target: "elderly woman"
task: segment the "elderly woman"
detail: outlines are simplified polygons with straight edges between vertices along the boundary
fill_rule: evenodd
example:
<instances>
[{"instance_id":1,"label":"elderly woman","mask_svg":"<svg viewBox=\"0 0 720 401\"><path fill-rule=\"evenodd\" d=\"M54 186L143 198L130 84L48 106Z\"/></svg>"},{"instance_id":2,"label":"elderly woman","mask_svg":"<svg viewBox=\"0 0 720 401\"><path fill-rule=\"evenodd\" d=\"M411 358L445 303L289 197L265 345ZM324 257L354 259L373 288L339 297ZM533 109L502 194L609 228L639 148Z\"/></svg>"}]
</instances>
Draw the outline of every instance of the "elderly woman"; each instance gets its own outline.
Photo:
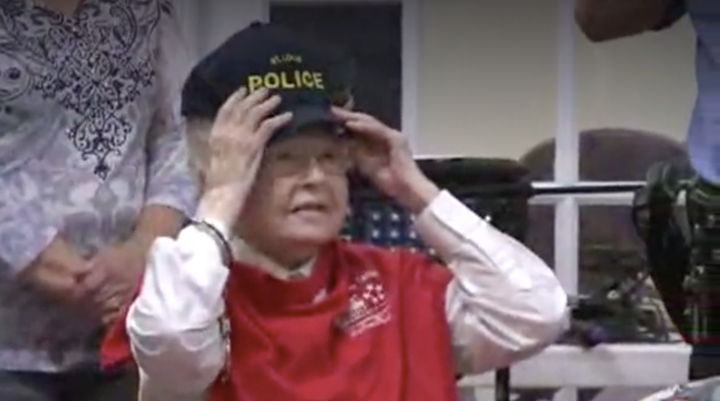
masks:
<instances>
[{"instance_id":1,"label":"elderly woman","mask_svg":"<svg viewBox=\"0 0 720 401\"><path fill-rule=\"evenodd\" d=\"M105 344L107 365L126 359L130 348L141 373L141 398L145 400L196 400L235 401L284 400L445 401L457 399L454 376L458 363L474 372L483 372L529 357L554 340L562 329L567 297L551 270L527 248L499 231L426 178L415 163L404 136L367 115L333 107L332 63L310 43L273 25L254 24L231 38L196 67L185 87L186 114L191 118L214 118L209 135L209 163L205 172L205 187L196 217L176 238L159 238L152 248L142 288L128 312L124 328L118 328ZM348 208L348 183L346 174L352 167L357 169L381 190L415 215L417 232L447 263L443 266L410 251L391 251L338 239ZM230 247L234 238L240 239L240 246Z\"/></svg>"}]
</instances>

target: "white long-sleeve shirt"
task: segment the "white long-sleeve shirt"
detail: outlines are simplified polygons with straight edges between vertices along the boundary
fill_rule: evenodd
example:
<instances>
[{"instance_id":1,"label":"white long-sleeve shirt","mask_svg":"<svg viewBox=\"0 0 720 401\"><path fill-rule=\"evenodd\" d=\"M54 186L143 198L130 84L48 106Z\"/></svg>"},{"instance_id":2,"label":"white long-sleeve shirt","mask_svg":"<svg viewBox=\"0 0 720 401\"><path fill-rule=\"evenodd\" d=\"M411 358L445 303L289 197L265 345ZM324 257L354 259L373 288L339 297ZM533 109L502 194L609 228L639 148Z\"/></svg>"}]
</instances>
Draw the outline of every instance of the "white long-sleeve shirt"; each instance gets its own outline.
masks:
<instances>
[{"instance_id":1,"label":"white long-sleeve shirt","mask_svg":"<svg viewBox=\"0 0 720 401\"><path fill-rule=\"evenodd\" d=\"M556 339L564 326L568 298L550 268L538 257L518 241L498 231L444 190L416 219L415 228L421 239L443 259L454 276L446 291L446 312L458 366L464 372L479 373L508 365L537 353ZM223 292L229 271L222 263L218 245L205 233L191 226L184 229L177 239L159 238L150 252L142 290L130 309L126 323L133 353L142 377L141 400L199 400L224 366L226 349L221 333L220 318L224 312ZM253 259L254 264L274 275L279 274L268 261L256 255ZM247 251L240 250L241 257L247 258Z\"/></svg>"}]
</instances>

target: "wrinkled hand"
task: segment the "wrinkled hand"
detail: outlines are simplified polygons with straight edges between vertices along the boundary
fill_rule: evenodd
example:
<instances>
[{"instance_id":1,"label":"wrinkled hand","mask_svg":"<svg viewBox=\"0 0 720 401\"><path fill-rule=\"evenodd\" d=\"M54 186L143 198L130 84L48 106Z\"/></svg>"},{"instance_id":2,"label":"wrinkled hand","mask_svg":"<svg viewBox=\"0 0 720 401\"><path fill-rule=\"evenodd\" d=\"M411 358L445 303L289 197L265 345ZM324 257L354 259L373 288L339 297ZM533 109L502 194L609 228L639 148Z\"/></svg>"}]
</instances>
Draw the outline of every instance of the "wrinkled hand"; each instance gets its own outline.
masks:
<instances>
[{"instance_id":1,"label":"wrinkled hand","mask_svg":"<svg viewBox=\"0 0 720 401\"><path fill-rule=\"evenodd\" d=\"M394 199L413 213L419 213L439 192L437 186L426 177L414 160L411 149L406 136L400 132L389 127L373 117L363 113L355 112L335 107L333 111L344 123L348 130L355 134L354 157L357 169L364 175L381 191L386 195Z\"/></svg>"},{"instance_id":2,"label":"wrinkled hand","mask_svg":"<svg viewBox=\"0 0 720 401\"><path fill-rule=\"evenodd\" d=\"M290 113L284 113L268 117L280 105L281 99L278 95L271 95L264 87L247 95L246 88L241 88L227 99L216 116L208 141L209 163L205 177L205 188L198 207L198 215L215 218L230 226L235 222L255 178L265 145L272 134L290 121L292 117Z\"/></svg>"},{"instance_id":3,"label":"wrinkled hand","mask_svg":"<svg viewBox=\"0 0 720 401\"><path fill-rule=\"evenodd\" d=\"M109 324L117 318L124 307L131 302L141 279L144 270L147 250L145 246L135 241L131 240L121 244L103 249L88 262L91 270L81 284L92 290L93 311L98 314L104 324Z\"/></svg>"},{"instance_id":4,"label":"wrinkled hand","mask_svg":"<svg viewBox=\"0 0 720 401\"><path fill-rule=\"evenodd\" d=\"M246 88L241 88L227 99L219 111L215 120L208 140L209 158L209 165L206 177L206 191L219 190L226 190L240 196L243 192L252 182L266 142L275 131L289 122L291 118L290 113L283 113L272 117L268 117L278 106L282 99L277 95L271 95L263 88L246 95Z\"/></svg>"},{"instance_id":5,"label":"wrinkled hand","mask_svg":"<svg viewBox=\"0 0 720 401\"><path fill-rule=\"evenodd\" d=\"M79 285L84 277L89 273L90 269L85 260L63 239L56 237L31 265L22 272L21 279L26 281L47 295L62 302L69 303L83 303L95 288Z\"/></svg>"}]
</instances>

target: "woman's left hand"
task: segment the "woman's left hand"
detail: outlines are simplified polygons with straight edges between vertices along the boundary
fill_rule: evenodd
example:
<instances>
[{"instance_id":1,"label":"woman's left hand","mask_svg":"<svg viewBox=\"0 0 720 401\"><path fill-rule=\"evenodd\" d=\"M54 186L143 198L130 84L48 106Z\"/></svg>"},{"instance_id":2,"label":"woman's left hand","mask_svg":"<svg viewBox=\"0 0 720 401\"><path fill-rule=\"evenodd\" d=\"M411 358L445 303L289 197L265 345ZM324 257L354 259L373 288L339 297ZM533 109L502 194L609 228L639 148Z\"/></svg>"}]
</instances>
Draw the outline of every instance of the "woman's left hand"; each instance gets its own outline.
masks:
<instances>
[{"instance_id":1,"label":"woman's left hand","mask_svg":"<svg viewBox=\"0 0 720 401\"><path fill-rule=\"evenodd\" d=\"M406 136L400 132L387 126L373 117L363 113L350 111L340 108L334 108L335 115L342 120L348 130L354 134L354 160L359 171L365 176L381 191L415 214L420 213L440 192L439 188L425 176L415 161Z\"/></svg>"}]
</instances>

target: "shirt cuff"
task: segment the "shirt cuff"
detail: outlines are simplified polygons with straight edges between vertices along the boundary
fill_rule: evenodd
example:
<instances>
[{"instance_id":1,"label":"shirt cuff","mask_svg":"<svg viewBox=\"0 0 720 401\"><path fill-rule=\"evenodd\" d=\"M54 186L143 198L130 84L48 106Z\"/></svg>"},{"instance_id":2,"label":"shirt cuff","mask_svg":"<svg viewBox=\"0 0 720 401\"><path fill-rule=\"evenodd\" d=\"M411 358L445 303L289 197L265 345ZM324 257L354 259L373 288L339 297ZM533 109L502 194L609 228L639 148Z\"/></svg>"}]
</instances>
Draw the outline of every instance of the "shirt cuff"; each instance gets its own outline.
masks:
<instances>
[{"instance_id":1,"label":"shirt cuff","mask_svg":"<svg viewBox=\"0 0 720 401\"><path fill-rule=\"evenodd\" d=\"M660 31L668 28L672 26L684 16L687 14L687 8L685 0L675 0L669 5L663 14L661 19L656 25L651 28L655 31Z\"/></svg>"},{"instance_id":2,"label":"shirt cuff","mask_svg":"<svg viewBox=\"0 0 720 401\"><path fill-rule=\"evenodd\" d=\"M213 323L223 313L223 293L229 273L228 269L223 265L220 251L212 238L191 225L181 231L177 240L161 237L156 240L150 252L149 265L145 272L145 277L138 297L132 306L133 311L127 325L132 325L133 332L145 335L157 332L158 328L157 321L163 321L162 327L178 331L203 328Z\"/></svg>"},{"instance_id":3,"label":"shirt cuff","mask_svg":"<svg viewBox=\"0 0 720 401\"><path fill-rule=\"evenodd\" d=\"M194 226L190 225L181 230L177 239L177 246L181 249L184 254L192 254L200 260L206 261L207 266L217 267L216 271L222 271L224 275L227 271L227 266L223 266L222 250L211 236Z\"/></svg>"},{"instance_id":4,"label":"shirt cuff","mask_svg":"<svg viewBox=\"0 0 720 401\"><path fill-rule=\"evenodd\" d=\"M505 238L488 222L447 191L443 190L417 217L415 221L415 230L426 245L436 252L445 261L451 261L465 243L482 244L483 253L490 255L503 255L507 246Z\"/></svg>"}]
</instances>

